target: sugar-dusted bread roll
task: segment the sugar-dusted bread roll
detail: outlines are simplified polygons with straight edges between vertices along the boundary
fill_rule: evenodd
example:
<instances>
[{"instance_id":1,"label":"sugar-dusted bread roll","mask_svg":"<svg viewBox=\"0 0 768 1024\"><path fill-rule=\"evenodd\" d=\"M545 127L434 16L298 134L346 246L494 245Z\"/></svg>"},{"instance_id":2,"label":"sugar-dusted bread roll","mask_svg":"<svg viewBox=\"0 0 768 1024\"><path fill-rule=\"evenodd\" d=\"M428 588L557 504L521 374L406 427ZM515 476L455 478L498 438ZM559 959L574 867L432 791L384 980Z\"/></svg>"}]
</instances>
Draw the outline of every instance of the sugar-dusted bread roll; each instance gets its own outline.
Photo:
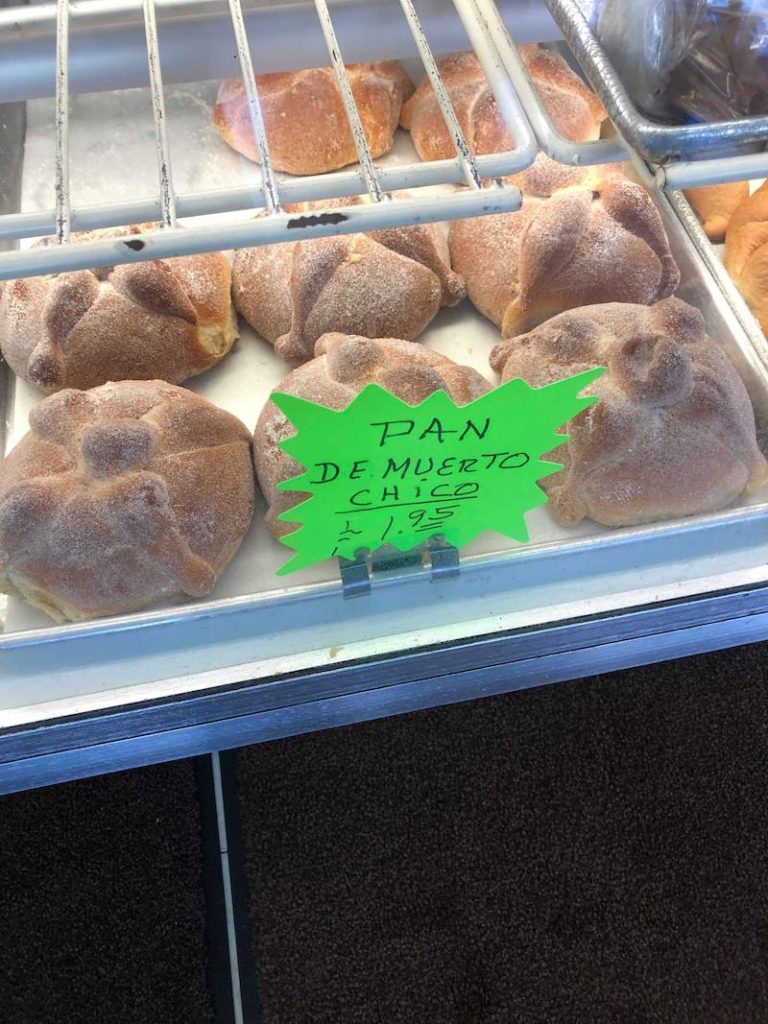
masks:
<instances>
[{"instance_id":1,"label":"sugar-dusted bread roll","mask_svg":"<svg viewBox=\"0 0 768 1024\"><path fill-rule=\"evenodd\" d=\"M688 189L684 191L685 196L702 222L702 226L708 238L715 243L722 243L731 218L735 210L749 195L749 184L745 181L741 181Z\"/></svg>"},{"instance_id":2,"label":"sugar-dusted bread roll","mask_svg":"<svg viewBox=\"0 0 768 1024\"><path fill-rule=\"evenodd\" d=\"M342 99L331 67L255 76L272 162L277 170L299 175L327 172L356 162L358 158ZM413 84L396 60L348 65L347 71L353 94L372 155L379 158L391 148L403 101L413 92ZM252 127L246 93L242 79L229 79L221 84L213 116L214 122L222 137L231 147L253 161L261 162Z\"/></svg>"},{"instance_id":3,"label":"sugar-dusted bread roll","mask_svg":"<svg viewBox=\"0 0 768 1024\"><path fill-rule=\"evenodd\" d=\"M115 379L161 379L177 384L211 367L227 354L237 337L237 322L231 299L231 268L222 253L209 253L14 280L5 285L0 302L0 350L15 373L47 394L68 387L87 389ZM77 236L82 241L139 234L140 227L98 231Z\"/></svg>"},{"instance_id":4,"label":"sugar-dusted bread roll","mask_svg":"<svg viewBox=\"0 0 768 1024\"><path fill-rule=\"evenodd\" d=\"M518 48L528 72L557 130L571 141L585 141L599 138L601 125L607 115L599 100L571 69L558 52L532 44L525 44ZM513 142L475 53L456 53L439 60L438 66L464 136L473 152L478 155L503 152L515 148ZM425 76L412 97L403 105L400 124L410 131L415 148L422 160L453 159L456 151L429 79Z\"/></svg>"},{"instance_id":5,"label":"sugar-dusted bread roll","mask_svg":"<svg viewBox=\"0 0 768 1024\"><path fill-rule=\"evenodd\" d=\"M208 594L240 545L251 521L255 490L249 433L239 420L188 391L160 381L125 381L107 384L90 391L65 390L42 401L30 414L30 430L0 465L0 591L22 597L60 622L130 612L166 601Z\"/></svg>"},{"instance_id":6,"label":"sugar-dusted bread roll","mask_svg":"<svg viewBox=\"0 0 768 1024\"><path fill-rule=\"evenodd\" d=\"M469 367L458 365L439 353L404 340L368 338L329 333L320 338L315 349L316 357L289 373L275 390L297 396L337 410L345 409L355 396L369 383L376 383L409 404L415 405L437 390L446 390L457 404L466 404L491 390L491 385L478 373ZM254 454L259 484L268 503L267 524L274 537L291 532L291 525L277 520L279 515L299 502L304 495L297 492L277 492L277 483L300 474L301 466L279 448L279 442L293 434L293 428L281 411L270 400L265 406L257 423L254 440Z\"/></svg>"},{"instance_id":7,"label":"sugar-dusted bread roll","mask_svg":"<svg viewBox=\"0 0 768 1024\"><path fill-rule=\"evenodd\" d=\"M320 336L331 331L375 337L400 337L411 341L417 338L443 305L452 307L466 295L463 280L451 270L447 241L441 228L433 223L379 231L305 240L237 251L233 269L233 297L238 311L264 338L274 345L278 355L294 365L313 358L315 343ZM305 204L300 209L312 209L314 204Z\"/></svg>"},{"instance_id":8,"label":"sugar-dusted bread roll","mask_svg":"<svg viewBox=\"0 0 768 1024\"><path fill-rule=\"evenodd\" d=\"M725 239L725 265L734 281L764 332L768 334L768 180L750 196L744 199L731 216Z\"/></svg>"},{"instance_id":9,"label":"sugar-dusted bread roll","mask_svg":"<svg viewBox=\"0 0 768 1024\"><path fill-rule=\"evenodd\" d=\"M611 163L580 166L563 164L553 160L540 151L532 164L523 171L506 177L505 181L519 188L524 198L531 197L541 199L548 198L561 189L580 186L593 189L599 186L602 181L629 180L624 173L622 163Z\"/></svg>"},{"instance_id":10,"label":"sugar-dusted bread roll","mask_svg":"<svg viewBox=\"0 0 768 1024\"><path fill-rule=\"evenodd\" d=\"M550 161L540 162L520 211L452 222L448 237L453 267L464 277L469 297L478 310L499 326L504 337L519 334L553 315L578 306L611 301L649 304L673 294L679 283L679 271L669 249L667 238L657 209L645 188L620 176L595 168L569 175ZM545 183L551 177L551 188Z\"/></svg>"},{"instance_id":11,"label":"sugar-dusted bread roll","mask_svg":"<svg viewBox=\"0 0 768 1024\"><path fill-rule=\"evenodd\" d=\"M602 401L581 413L564 428L571 440L551 456L565 468L542 481L558 522L569 527L588 517L607 526L623 526L718 510L768 481L768 465L757 446L753 411L743 383L721 348L707 336L700 312L674 297L650 306L610 303L565 312L525 335L498 343L491 355L491 364L504 381L519 377L538 387L598 365L608 369L586 392L598 395Z\"/></svg>"}]
</instances>

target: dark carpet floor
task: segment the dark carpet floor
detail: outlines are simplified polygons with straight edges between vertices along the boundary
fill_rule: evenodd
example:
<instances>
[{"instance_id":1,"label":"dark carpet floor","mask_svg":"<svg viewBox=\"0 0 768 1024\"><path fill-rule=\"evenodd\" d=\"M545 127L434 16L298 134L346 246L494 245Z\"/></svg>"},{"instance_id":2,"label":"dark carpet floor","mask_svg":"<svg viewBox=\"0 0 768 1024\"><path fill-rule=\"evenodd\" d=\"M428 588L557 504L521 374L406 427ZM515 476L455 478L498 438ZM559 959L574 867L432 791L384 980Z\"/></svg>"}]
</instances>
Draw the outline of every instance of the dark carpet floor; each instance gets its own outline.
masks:
<instances>
[{"instance_id":1,"label":"dark carpet floor","mask_svg":"<svg viewBox=\"0 0 768 1024\"><path fill-rule=\"evenodd\" d=\"M238 784L265 1024L764 1024L768 1021L768 689L765 645L496 698L250 748L238 754Z\"/></svg>"},{"instance_id":2,"label":"dark carpet floor","mask_svg":"<svg viewBox=\"0 0 768 1024\"><path fill-rule=\"evenodd\" d=\"M187 761L0 798L0 1023L5 1024L208 1024L213 1018L205 971L205 911L201 880L200 815L192 763Z\"/></svg>"}]
</instances>

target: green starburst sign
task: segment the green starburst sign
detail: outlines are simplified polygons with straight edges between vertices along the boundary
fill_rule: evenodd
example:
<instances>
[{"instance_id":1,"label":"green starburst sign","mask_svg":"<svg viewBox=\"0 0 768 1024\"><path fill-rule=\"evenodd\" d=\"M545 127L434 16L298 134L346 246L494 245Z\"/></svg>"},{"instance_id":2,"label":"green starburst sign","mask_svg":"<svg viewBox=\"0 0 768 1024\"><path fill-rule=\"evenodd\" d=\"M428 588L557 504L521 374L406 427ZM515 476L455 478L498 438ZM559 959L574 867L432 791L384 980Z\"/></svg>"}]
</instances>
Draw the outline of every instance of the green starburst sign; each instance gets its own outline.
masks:
<instances>
[{"instance_id":1,"label":"green starburst sign","mask_svg":"<svg viewBox=\"0 0 768 1024\"><path fill-rule=\"evenodd\" d=\"M298 527L280 540L296 553L278 572L283 575L333 557L355 558L360 551L373 551L388 543L405 552L437 535L458 548L488 529L525 543L529 538L524 514L548 501L537 481L559 470L561 465L541 458L568 438L557 430L598 398L578 394L605 372L599 367L536 389L520 379L510 381L468 404L458 407L445 391L436 391L417 406L409 405L377 385L369 385L341 412L287 394L273 393L272 399L294 426L297 433L281 442L282 449L306 468L301 474L278 485L279 490L308 492L311 496L282 514L279 518Z\"/></svg>"}]
</instances>

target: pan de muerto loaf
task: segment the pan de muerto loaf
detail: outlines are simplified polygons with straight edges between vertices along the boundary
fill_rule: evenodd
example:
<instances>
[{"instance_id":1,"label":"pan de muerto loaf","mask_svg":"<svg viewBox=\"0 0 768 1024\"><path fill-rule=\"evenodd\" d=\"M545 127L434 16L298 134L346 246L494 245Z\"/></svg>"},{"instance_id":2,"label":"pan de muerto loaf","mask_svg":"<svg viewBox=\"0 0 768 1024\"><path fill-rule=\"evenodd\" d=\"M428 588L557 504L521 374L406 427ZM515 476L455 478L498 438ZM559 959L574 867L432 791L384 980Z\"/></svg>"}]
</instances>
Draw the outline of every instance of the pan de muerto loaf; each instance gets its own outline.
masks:
<instances>
[{"instance_id":1,"label":"pan de muerto loaf","mask_svg":"<svg viewBox=\"0 0 768 1024\"><path fill-rule=\"evenodd\" d=\"M169 600L208 594L238 548L251 522L255 490L249 433L239 420L188 391L159 381L123 381L87 391L64 390L40 403L30 414L30 430L0 465L0 591L22 597L60 622L128 612Z\"/></svg>"},{"instance_id":2,"label":"pan de muerto loaf","mask_svg":"<svg viewBox=\"0 0 768 1024\"><path fill-rule=\"evenodd\" d=\"M275 169L294 174L310 174L327 172L356 162L358 158L343 102L331 67L257 75L256 84L260 99L271 157ZM403 100L413 93L413 86L398 61L386 61L347 65L347 73L365 134L374 159L391 149ZM214 122L222 137L231 147L253 161L261 162L252 127L247 96L242 79L229 79L221 84L214 112Z\"/></svg>"},{"instance_id":3,"label":"pan de muerto loaf","mask_svg":"<svg viewBox=\"0 0 768 1024\"><path fill-rule=\"evenodd\" d=\"M684 195L700 219L705 233L711 242L720 243L724 241L727 229L734 212L750 195L748 181L737 181L683 190Z\"/></svg>"},{"instance_id":4,"label":"pan de muerto loaf","mask_svg":"<svg viewBox=\"0 0 768 1024\"><path fill-rule=\"evenodd\" d=\"M752 195L745 198L732 214L725 237L725 264L734 281L760 325L764 333L768 333L768 182L764 182Z\"/></svg>"},{"instance_id":5,"label":"pan de muerto loaf","mask_svg":"<svg viewBox=\"0 0 768 1024\"><path fill-rule=\"evenodd\" d=\"M237 323L231 299L231 270L227 259L218 252L14 280L5 285L0 302L0 350L15 373L48 394L67 387L87 389L115 379L162 379L177 384L209 368L225 356L237 338ZM96 231L77 236L83 241L139 234L142 228Z\"/></svg>"},{"instance_id":6,"label":"pan de muerto loaf","mask_svg":"<svg viewBox=\"0 0 768 1024\"><path fill-rule=\"evenodd\" d=\"M439 225L425 224L399 228L307 240L240 250L236 253L233 270L233 297L239 313L267 340L274 345L278 356L295 365L313 357L316 339L330 331L377 337L417 338L443 305L452 307L466 295L463 280L451 270L447 241ZM296 210L313 210L317 204L304 204ZM324 205L329 206L360 202L355 199Z\"/></svg>"},{"instance_id":7,"label":"pan de muerto loaf","mask_svg":"<svg viewBox=\"0 0 768 1024\"><path fill-rule=\"evenodd\" d=\"M679 271L672 256L659 213L645 188L626 179L594 168L568 176L551 161L542 162L528 180L537 186L538 193L526 194L521 211L452 222L448 241L453 265L465 279L468 295L478 310L499 326L504 336L513 336L564 310L593 303L613 301L649 304L673 294L679 283ZM551 190L544 186L548 175L556 179Z\"/></svg>"},{"instance_id":8,"label":"pan de muerto loaf","mask_svg":"<svg viewBox=\"0 0 768 1024\"><path fill-rule=\"evenodd\" d=\"M557 130L565 137L575 142L599 139L601 124L607 115L599 100L571 69L557 51L542 48L534 43L518 47L524 64ZM507 128L479 61L474 53L456 53L439 60L438 66L460 126L470 148L477 155L504 152L514 148L515 143ZM415 148L423 161L455 158L456 150L429 80L426 76L412 96L403 106L400 121L402 127L410 131Z\"/></svg>"},{"instance_id":9,"label":"pan de muerto loaf","mask_svg":"<svg viewBox=\"0 0 768 1024\"><path fill-rule=\"evenodd\" d=\"M320 338L316 346L316 358L292 371L280 383L276 391L297 396L337 410L344 409L367 384L376 383L409 404L416 405L436 390L444 390L460 405L466 404L491 390L491 385L478 373L469 367L458 365L439 353L407 341L392 339L374 339L330 333ZM291 532L292 526L277 519L280 514L307 496L297 492L276 491L277 484L301 473L301 466L279 447L279 442L293 434L293 428L282 412L270 400L264 407L255 430L254 454L259 482L268 504L267 525L274 536Z\"/></svg>"},{"instance_id":10,"label":"pan de muerto loaf","mask_svg":"<svg viewBox=\"0 0 768 1024\"><path fill-rule=\"evenodd\" d=\"M498 343L491 355L491 363L505 381L519 377L536 387L600 364L608 369L586 392L598 395L602 401L581 413L564 427L571 440L551 455L564 469L541 482L549 496L552 510L561 525L574 526L587 516L607 526L623 526L717 510L768 481L768 466L757 445L752 406L740 377L720 347L707 336L700 312L672 297L650 307L615 303L591 306L563 313L525 335Z\"/></svg>"}]
</instances>

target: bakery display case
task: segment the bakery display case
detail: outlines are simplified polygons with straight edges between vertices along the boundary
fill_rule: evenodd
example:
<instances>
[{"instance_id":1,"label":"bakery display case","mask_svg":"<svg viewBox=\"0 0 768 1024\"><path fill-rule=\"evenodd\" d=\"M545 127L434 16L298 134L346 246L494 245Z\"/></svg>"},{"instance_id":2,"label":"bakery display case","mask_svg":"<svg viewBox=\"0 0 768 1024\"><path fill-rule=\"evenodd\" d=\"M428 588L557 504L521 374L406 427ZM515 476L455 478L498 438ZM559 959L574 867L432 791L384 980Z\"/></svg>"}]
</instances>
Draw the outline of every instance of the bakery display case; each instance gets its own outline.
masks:
<instances>
[{"instance_id":1,"label":"bakery display case","mask_svg":"<svg viewBox=\"0 0 768 1024\"><path fill-rule=\"evenodd\" d=\"M8 457L0 477L0 562L8 594L0 598L0 792L7 792L763 639L768 635L768 355L761 331L679 188L752 177L764 153L647 161L609 128L597 79L591 94L561 34L564 5L502 0L350 0L274 3L166 0L61 2L0 10L0 241L3 450ZM371 381L414 405L438 389L462 405L519 375L537 387L598 363L607 365L600 416L571 427L570 485L548 484L550 502L527 513L528 542L487 531L458 549L437 539L412 552L383 547L355 558L331 558L280 576L289 549L277 539L276 486L291 477L277 443L288 436L269 401L276 388L341 410ZM245 454L255 427L256 482ZM512 336L538 355L526 364Z\"/></svg>"}]
</instances>

